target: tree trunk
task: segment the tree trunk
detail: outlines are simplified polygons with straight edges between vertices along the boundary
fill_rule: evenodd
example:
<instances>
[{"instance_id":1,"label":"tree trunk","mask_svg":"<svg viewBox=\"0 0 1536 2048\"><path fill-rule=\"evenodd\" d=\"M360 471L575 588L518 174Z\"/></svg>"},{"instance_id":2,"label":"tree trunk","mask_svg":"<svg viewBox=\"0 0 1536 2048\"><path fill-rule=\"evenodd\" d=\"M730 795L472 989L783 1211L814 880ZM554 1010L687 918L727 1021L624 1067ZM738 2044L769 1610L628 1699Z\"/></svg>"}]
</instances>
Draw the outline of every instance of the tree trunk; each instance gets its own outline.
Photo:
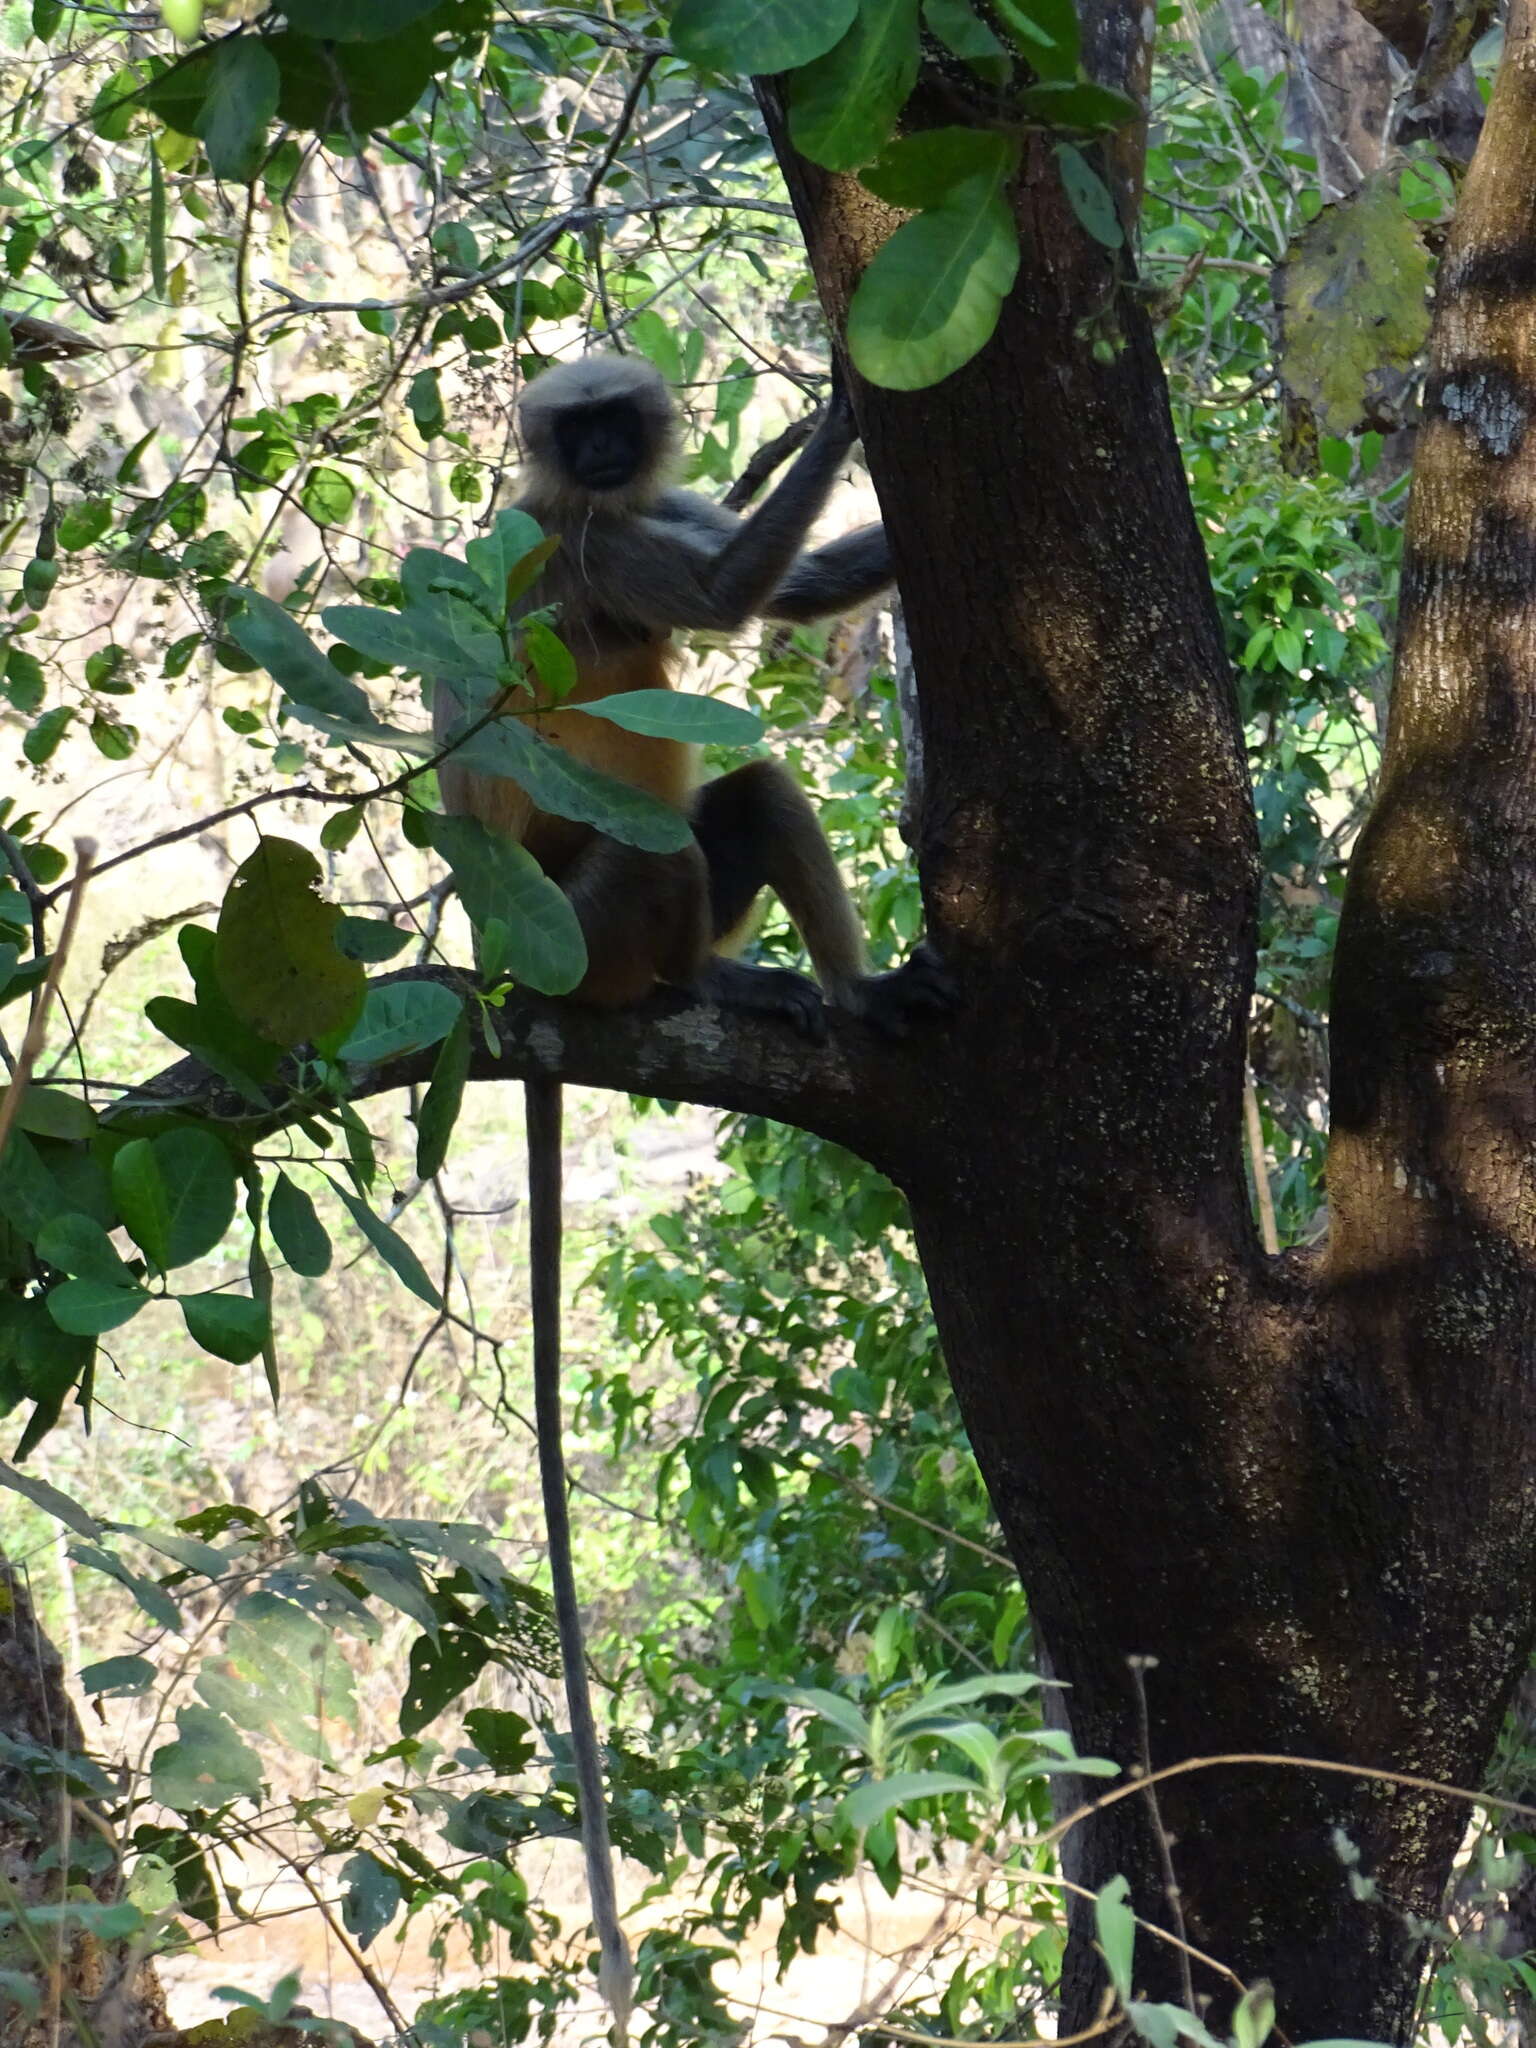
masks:
<instances>
[{"instance_id":1,"label":"tree trunk","mask_svg":"<svg viewBox=\"0 0 1536 2048\"><path fill-rule=\"evenodd\" d=\"M1139 301L1074 222L1046 147L1031 149L1016 194L1024 264L992 342L935 390L857 392L867 452L892 543L918 677L926 774L920 852L929 925L967 991L888 1165L909 1194L943 1342L975 1449L1059 1677L1079 1749L1131 1765L1258 1751L1478 1785L1532 1632L1531 1372L1536 1236L1531 1040L1536 994L1531 680L1536 652L1535 452L1522 453L1536 323L1523 283L1536 251L1536 116L1523 4L1443 282L1430 427L1414 503L1399 699L1382 802L1361 857L1339 954L1334 1243L1325 1257L1264 1258L1255 1240L1239 1158L1240 1095L1255 932L1255 834L1235 701L1155 350ZM1298 1766L1222 1765L1167 1781L1159 1799L1126 1798L1069 1838L1070 1873L1090 1888L1123 1871L1139 1909L1248 1981L1271 1978L1289 2034L1407 2038L1423 1967L1419 1923L1436 1913L1466 1809L1430 1792ZM892 220L859 186L794 158L771 85L762 94L833 325ZM1092 2024L1104 1986L1082 1902L1072 1912L1062 2031ZM1139 10L1126 5L1089 24L1107 83L1137 79ZM1135 1956L1139 1991L1180 1997L1179 1950L1144 1935ZM1196 1961L1193 1986L1220 2025L1233 1997L1230 1979ZM954 77L930 108L920 85L908 126L955 120ZM1152 1657L1144 1735L1130 1659Z\"/></svg>"},{"instance_id":2,"label":"tree trunk","mask_svg":"<svg viewBox=\"0 0 1536 2048\"><path fill-rule=\"evenodd\" d=\"M27 1910L58 1904L65 1880L87 1883L102 1901L113 1898L120 1872L115 1856L99 1854L111 1836L93 1804L71 1787L71 1760L82 1760L87 1745L65 1688L59 1655L40 1628L22 1577L0 1558L0 1740L5 1744L0 1772L0 1878L3 1882L0 1969L16 1972L33 1986L40 2004L30 2020L0 1993L0 2038L11 2048L133 2048L153 2036L173 2040L154 1966L128 1943L106 1944L93 1934L26 1920ZM80 1868L71 1870L71 1849L80 1856Z\"/></svg>"}]
</instances>

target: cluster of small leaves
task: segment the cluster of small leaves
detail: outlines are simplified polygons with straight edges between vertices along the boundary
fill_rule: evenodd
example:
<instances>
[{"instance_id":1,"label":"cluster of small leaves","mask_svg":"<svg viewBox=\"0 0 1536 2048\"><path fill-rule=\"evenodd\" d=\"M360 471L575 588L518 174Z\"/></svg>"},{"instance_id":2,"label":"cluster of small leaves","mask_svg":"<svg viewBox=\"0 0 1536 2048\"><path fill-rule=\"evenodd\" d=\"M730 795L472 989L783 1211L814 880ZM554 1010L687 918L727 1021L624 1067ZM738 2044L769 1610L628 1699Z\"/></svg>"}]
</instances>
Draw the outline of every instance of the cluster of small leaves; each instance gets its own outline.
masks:
<instances>
[{"instance_id":1,"label":"cluster of small leaves","mask_svg":"<svg viewBox=\"0 0 1536 2048\"><path fill-rule=\"evenodd\" d=\"M702 69L737 73L786 73L789 133L800 154L832 171L856 173L873 196L916 216L895 229L861 278L850 305L846 338L852 358L870 382L899 390L934 385L974 356L990 337L1019 265L1017 231L1006 195L1028 130L1061 131L1057 153L1064 191L1085 230L1112 251L1124 237L1106 181L1072 136L1099 137L1136 116L1135 101L1084 76L1077 9L1067 0L997 0L986 20L965 0L810 0L764 8L747 0L678 0L671 23L676 48ZM924 34L969 76L991 119L892 139L921 67Z\"/></svg>"},{"instance_id":2,"label":"cluster of small leaves","mask_svg":"<svg viewBox=\"0 0 1536 2048\"><path fill-rule=\"evenodd\" d=\"M310 1484L280 1521L236 1502L211 1505L167 1528L101 1522L50 1486L9 1471L5 1478L69 1527L74 1565L109 1577L129 1593L141 1612L141 1648L88 1665L78 1676L89 1699L137 1699L167 1684L157 1652L167 1634L200 1643L142 1782L103 1769L93 1757L5 1744L5 1765L41 1795L62 1783L93 1806L110 1830L79 1830L69 1844L71 1883L93 1885L102 1900L26 1911L29 1924L61 1919L106 1941L170 1947L182 1918L217 1933L228 1917L244 1918L242 1858L253 1836L284 1855L268 1764L306 1759L305 1866L321 1853L338 1890L343 1923L366 1952L403 1916L450 1911L483 1961L496 1941L530 1962L535 1941L546 1954L559 1923L531 1904L525 1884L504 1860L522 1844L572 1835L576 1823L563 1743L540 1704L536 1722L507 1707L473 1706L463 1713L461 1740L447 1748L426 1731L491 1670L541 1704L558 1657L548 1600L504 1571L490 1533L473 1523L380 1517ZM417 1628L394 1742L345 1768L332 1752L336 1737L355 1726L353 1659L377 1645L391 1615ZM526 2013L551 2012L577 1995L576 1979L560 1965L542 1963L514 1982ZM35 2004L37 1985L22 1971L0 1975L0 2008Z\"/></svg>"}]
</instances>

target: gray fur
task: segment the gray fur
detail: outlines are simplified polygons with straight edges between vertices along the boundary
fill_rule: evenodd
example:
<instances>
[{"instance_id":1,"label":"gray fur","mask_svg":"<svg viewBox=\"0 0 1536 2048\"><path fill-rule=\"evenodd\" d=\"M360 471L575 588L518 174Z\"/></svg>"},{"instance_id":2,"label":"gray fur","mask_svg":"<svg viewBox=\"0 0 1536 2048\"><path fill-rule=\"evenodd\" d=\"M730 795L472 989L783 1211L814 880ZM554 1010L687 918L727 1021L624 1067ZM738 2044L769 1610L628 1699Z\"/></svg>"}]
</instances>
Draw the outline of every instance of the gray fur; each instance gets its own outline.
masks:
<instances>
[{"instance_id":1,"label":"gray fur","mask_svg":"<svg viewBox=\"0 0 1536 2048\"><path fill-rule=\"evenodd\" d=\"M575 633L579 652L594 655L680 630L734 631L758 615L802 622L833 615L878 594L892 580L882 527L873 525L810 553L800 554L806 536L822 509L857 430L846 401L836 397L799 456L761 505L745 519L694 493L666 485L666 476L676 453L676 413L666 387L647 363L603 356L549 370L532 383L519 409L531 464L519 504L564 544L529 596L530 604L561 603L566 638ZM553 423L562 408L631 399L654 436L650 459L632 481L613 491L577 490L558 468Z\"/></svg>"}]
</instances>

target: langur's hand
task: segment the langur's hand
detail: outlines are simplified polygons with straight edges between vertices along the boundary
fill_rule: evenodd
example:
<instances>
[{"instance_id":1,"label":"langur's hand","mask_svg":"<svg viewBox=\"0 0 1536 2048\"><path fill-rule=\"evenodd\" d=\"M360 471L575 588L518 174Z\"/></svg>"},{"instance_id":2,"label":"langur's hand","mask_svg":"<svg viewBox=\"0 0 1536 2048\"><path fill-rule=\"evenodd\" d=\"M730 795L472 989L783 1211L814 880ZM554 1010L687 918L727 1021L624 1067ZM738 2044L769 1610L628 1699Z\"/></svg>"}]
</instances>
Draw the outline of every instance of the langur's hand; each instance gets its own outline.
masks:
<instances>
[{"instance_id":1,"label":"langur's hand","mask_svg":"<svg viewBox=\"0 0 1536 2048\"><path fill-rule=\"evenodd\" d=\"M830 389L819 424L819 434L830 440L841 440L844 446L851 447L859 436L859 429L847 388L841 359L833 352Z\"/></svg>"}]
</instances>

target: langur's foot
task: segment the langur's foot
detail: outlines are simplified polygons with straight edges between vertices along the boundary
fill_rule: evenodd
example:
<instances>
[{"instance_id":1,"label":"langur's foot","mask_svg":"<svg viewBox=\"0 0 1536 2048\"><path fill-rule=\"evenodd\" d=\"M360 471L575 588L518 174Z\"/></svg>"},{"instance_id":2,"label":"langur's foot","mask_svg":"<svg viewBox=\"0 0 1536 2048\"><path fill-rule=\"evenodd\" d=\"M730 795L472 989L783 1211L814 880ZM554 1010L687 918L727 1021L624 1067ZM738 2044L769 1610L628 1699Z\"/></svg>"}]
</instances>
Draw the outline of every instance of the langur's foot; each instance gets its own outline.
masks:
<instances>
[{"instance_id":1,"label":"langur's foot","mask_svg":"<svg viewBox=\"0 0 1536 2048\"><path fill-rule=\"evenodd\" d=\"M920 943L905 963L891 972L866 976L835 998L838 1006L887 1036L904 1038L915 1020L952 1010L959 1001L958 986L927 941Z\"/></svg>"},{"instance_id":2,"label":"langur's foot","mask_svg":"<svg viewBox=\"0 0 1536 2048\"><path fill-rule=\"evenodd\" d=\"M692 986L701 998L719 1003L722 1007L784 1018L804 1036L819 1044L827 1037L827 1023L821 992L814 983L793 971L764 967L716 957L709 961Z\"/></svg>"}]
</instances>

